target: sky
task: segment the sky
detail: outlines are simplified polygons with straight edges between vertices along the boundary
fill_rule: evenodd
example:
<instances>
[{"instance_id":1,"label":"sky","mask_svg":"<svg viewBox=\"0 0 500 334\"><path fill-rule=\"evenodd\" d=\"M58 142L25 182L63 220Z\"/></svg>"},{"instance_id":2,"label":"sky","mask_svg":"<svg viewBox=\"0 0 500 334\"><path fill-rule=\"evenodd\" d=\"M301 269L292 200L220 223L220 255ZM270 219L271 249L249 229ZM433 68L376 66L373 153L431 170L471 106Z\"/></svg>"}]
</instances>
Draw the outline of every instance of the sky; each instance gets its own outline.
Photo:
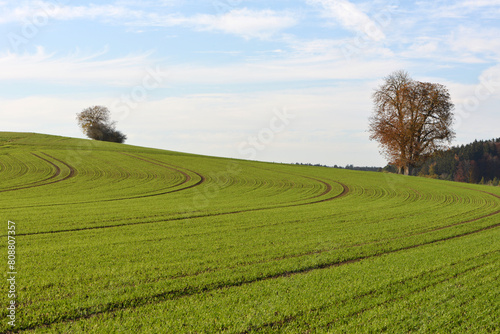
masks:
<instances>
[{"instance_id":1,"label":"sky","mask_svg":"<svg viewBox=\"0 0 500 334\"><path fill-rule=\"evenodd\" d=\"M38 1L0 1L0 131L33 132L81 138L85 138L75 119L77 113L90 106L101 105L109 109L118 129L128 136L127 144L207 155L287 163L297 162L332 165L385 166L387 162L380 154L377 143L369 140L368 120L373 111L372 93L393 71L406 70L414 80L444 84L449 89L455 108L455 146L476 140L500 137L500 0L419 1L291 0L161 0L74 1L68 0Z\"/></svg>"}]
</instances>

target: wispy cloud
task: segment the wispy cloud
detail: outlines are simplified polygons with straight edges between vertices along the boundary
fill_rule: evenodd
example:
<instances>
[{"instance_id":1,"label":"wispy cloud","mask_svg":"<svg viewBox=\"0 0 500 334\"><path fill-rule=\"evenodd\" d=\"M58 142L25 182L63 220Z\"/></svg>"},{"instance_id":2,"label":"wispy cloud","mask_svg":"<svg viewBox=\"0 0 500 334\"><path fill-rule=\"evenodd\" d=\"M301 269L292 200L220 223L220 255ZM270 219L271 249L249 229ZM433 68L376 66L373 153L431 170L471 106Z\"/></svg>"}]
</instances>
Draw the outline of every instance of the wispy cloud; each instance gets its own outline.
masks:
<instances>
[{"instance_id":1,"label":"wispy cloud","mask_svg":"<svg viewBox=\"0 0 500 334\"><path fill-rule=\"evenodd\" d=\"M480 18L492 18L496 19L499 12L500 0L463 0L449 3L445 2L425 1L418 2L422 11L425 12L425 17L458 19L462 18L465 19L472 18L476 20ZM473 18L470 14L474 14Z\"/></svg>"},{"instance_id":2,"label":"wispy cloud","mask_svg":"<svg viewBox=\"0 0 500 334\"><path fill-rule=\"evenodd\" d=\"M463 25L459 25L448 31L440 31L439 33L434 31L423 31L418 35L411 39L406 48L402 49L396 55L411 59L426 59L441 63L468 64L476 64L496 62L500 61L500 42L497 37L500 35L500 29L490 27L486 28L472 25L467 26Z\"/></svg>"},{"instance_id":3,"label":"wispy cloud","mask_svg":"<svg viewBox=\"0 0 500 334\"><path fill-rule=\"evenodd\" d=\"M293 26L297 23L297 19L292 14L284 12L279 13L271 10L265 10L255 11L245 8L241 9L234 9L227 13L220 15L197 15L187 20L189 24L194 26L201 30L219 31L224 33L238 35L247 38L268 38L282 30Z\"/></svg>"},{"instance_id":4,"label":"wispy cloud","mask_svg":"<svg viewBox=\"0 0 500 334\"><path fill-rule=\"evenodd\" d=\"M77 19L100 20L107 23L137 27L170 27L181 26L201 31L209 31L235 35L245 38L268 38L282 30L296 25L298 21L294 14L286 11L280 12L269 10L251 10L247 8L236 8L226 13L214 14L196 14L188 16L182 14L165 12L165 8L159 12L149 6L150 11L140 10L122 5L115 4L107 5L98 5L92 4L83 6L60 5L50 2L36 2L15 7L5 7L0 15L0 23L25 22L36 16L54 20L73 20Z\"/></svg>"},{"instance_id":5,"label":"wispy cloud","mask_svg":"<svg viewBox=\"0 0 500 334\"><path fill-rule=\"evenodd\" d=\"M366 14L362 11L353 3L346 0L308 0L309 4L322 6L322 16L333 19L340 24L346 29L367 35L372 39L376 41L384 40L385 35L376 22L375 22Z\"/></svg>"},{"instance_id":6,"label":"wispy cloud","mask_svg":"<svg viewBox=\"0 0 500 334\"><path fill-rule=\"evenodd\" d=\"M111 59L102 59L107 50L103 50L92 54L81 54L77 52L70 55L59 57L54 53L46 53L42 47L38 47L37 51L34 53L17 54L11 53L0 55L0 67L2 70L2 81L22 80L35 81L40 81L49 84L79 85L91 83L103 85L122 86L129 86L139 76L145 71L145 67L150 61L149 59L150 53L134 55Z\"/></svg>"},{"instance_id":7,"label":"wispy cloud","mask_svg":"<svg viewBox=\"0 0 500 334\"><path fill-rule=\"evenodd\" d=\"M307 45L304 52L290 54L277 52L276 58L266 58L249 62L239 62L228 64L177 64L170 66L163 60L156 60L148 53L111 58L106 49L90 54L85 54L79 51L66 55L55 53L48 53L40 46L35 53L12 53L0 54L1 81L18 81L43 82L49 84L81 85L90 84L107 85L111 87L130 87L136 85L148 66L158 65L168 73L169 84L194 85L222 85L291 82L323 80L345 80L380 77L398 68L404 67L404 63L389 59L374 58L370 61L360 60L347 61L334 51L329 55L328 50L335 47L328 41L318 41L316 46ZM326 53L309 54L316 51Z\"/></svg>"},{"instance_id":8,"label":"wispy cloud","mask_svg":"<svg viewBox=\"0 0 500 334\"><path fill-rule=\"evenodd\" d=\"M144 12L117 5L97 5L91 4L87 6L74 6L62 5L52 2L37 1L17 6L4 6L3 11L0 15L0 23L9 23L14 22L23 23L28 21L32 21L34 17L45 17L56 20L91 19L105 19L109 20L118 19L138 19L144 16Z\"/></svg>"},{"instance_id":9,"label":"wispy cloud","mask_svg":"<svg viewBox=\"0 0 500 334\"><path fill-rule=\"evenodd\" d=\"M487 28L468 26L469 27L461 26L451 35L450 42L452 50L458 53L469 55L473 55L481 58L485 61L500 61L500 41L498 37L500 34L500 29L494 28Z\"/></svg>"}]
</instances>

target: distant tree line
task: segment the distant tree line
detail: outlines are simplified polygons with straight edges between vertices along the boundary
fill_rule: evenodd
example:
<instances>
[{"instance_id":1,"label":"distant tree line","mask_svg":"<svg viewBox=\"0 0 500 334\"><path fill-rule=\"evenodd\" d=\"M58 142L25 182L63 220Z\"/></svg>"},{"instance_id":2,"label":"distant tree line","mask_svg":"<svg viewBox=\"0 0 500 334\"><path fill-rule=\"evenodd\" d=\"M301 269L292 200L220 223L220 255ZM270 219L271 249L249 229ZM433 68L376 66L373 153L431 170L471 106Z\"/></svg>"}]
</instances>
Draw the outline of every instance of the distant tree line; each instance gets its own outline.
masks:
<instances>
[{"instance_id":1,"label":"distant tree line","mask_svg":"<svg viewBox=\"0 0 500 334\"><path fill-rule=\"evenodd\" d=\"M382 171L382 168L380 167L361 166L355 166L351 164L349 164L344 167L339 166L335 165L332 167L337 168L350 170L365 171L369 171L378 172Z\"/></svg>"},{"instance_id":2,"label":"distant tree line","mask_svg":"<svg viewBox=\"0 0 500 334\"><path fill-rule=\"evenodd\" d=\"M344 167L336 165L332 166L324 165L320 164L304 163L298 163L298 162L294 164L296 165L309 166L322 167L333 168L344 169L353 170L364 171L368 171L381 172L383 168L379 167L357 166L350 164L349 164Z\"/></svg>"},{"instance_id":3,"label":"distant tree line","mask_svg":"<svg viewBox=\"0 0 500 334\"><path fill-rule=\"evenodd\" d=\"M439 151L429 158L425 162L422 166L414 171L415 175L454 181L472 183L499 185L500 175L500 138L482 141L476 141L466 145L456 146L444 151ZM385 171L391 171L391 167L386 167Z\"/></svg>"},{"instance_id":4,"label":"distant tree line","mask_svg":"<svg viewBox=\"0 0 500 334\"><path fill-rule=\"evenodd\" d=\"M323 167L330 167L330 166L319 164L306 163L302 163L296 162L295 165L308 166Z\"/></svg>"}]
</instances>

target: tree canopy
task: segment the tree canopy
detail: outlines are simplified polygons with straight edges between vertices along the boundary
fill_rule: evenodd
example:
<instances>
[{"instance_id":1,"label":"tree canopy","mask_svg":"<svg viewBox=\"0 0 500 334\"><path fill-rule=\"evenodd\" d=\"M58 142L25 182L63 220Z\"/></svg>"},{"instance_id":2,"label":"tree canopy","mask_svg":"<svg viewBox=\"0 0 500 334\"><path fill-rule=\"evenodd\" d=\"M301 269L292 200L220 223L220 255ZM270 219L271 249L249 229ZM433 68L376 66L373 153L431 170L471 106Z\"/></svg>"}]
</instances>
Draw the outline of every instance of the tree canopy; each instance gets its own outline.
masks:
<instances>
[{"instance_id":1,"label":"tree canopy","mask_svg":"<svg viewBox=\"0 0 500 334\"><path fill-rule=\"evenodd\" d=\"M105 106L95 106L84 109L81 113L77 113L77 121L83 132L90 138L96 140L115 142L122 143L127 139L126 135L115 129L115 122L110 121L110 112Z\"/></svg>"},{"instance_id":2,"label":"tree canopy","mask_svg":"<svg viewBox=\"0 0 500 334\"><path fill-rule=\"evenodd\" d=\"M447 88L440 84L421 82L411 79L408 73L404 71L397 71L386 77L383 84L373 93L374 113L370 118L369 131L371 140L377 140L381 147L381 151L388 159L390 164L396 165L399 173L403 172L408 175L411 169L420 165L437 150L447 147L455 135L451 127L453 122L453 115L452 111L454 107Z\"/></svg>"}]
</instances>

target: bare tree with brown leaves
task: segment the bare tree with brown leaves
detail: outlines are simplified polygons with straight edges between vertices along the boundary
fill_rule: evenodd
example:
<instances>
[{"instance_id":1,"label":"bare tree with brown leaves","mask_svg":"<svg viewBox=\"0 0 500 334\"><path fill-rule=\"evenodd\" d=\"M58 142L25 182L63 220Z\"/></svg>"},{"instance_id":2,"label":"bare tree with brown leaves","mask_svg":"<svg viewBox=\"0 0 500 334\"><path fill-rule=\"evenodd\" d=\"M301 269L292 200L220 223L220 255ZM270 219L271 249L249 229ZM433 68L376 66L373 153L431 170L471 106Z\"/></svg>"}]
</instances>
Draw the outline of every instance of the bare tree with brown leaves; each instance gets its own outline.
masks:
<instances>
[{"instance_id":1,"label":"bare tree with brown leaves","mask_svg":"<svg viewBox=\"0 0 500 334\"><path fill-rule=\"evenodd\" d=\"M377 140L381 147L381 152L388 158L389 162L397 167L399 174L403 171L406 176L411 173L411 169L418 166L428 157L437 150L447 147L455 136L452 126L454 105L451 101L450 95L446 87L439 84L419 82L412 79L406 71L397 71L386 77L384 83L373 93L374 113L370 118L369 132L371 140Z\"/></svg>"},{"instance_id":2,"label":"bare tree with brown leaves","mask_svg":"<svg viewBox=\"0 0 500 334\"><path fill-rule=\"evenodd\" d=\"M127 137L119 131L115 130L115 122L110 122L110 112L105 106L94 106L85 109L81 112L77 114L77 121L83 132L90 138L96 140L107 141L121 143L125 141Z\"/></svg>"}]
</instances>

